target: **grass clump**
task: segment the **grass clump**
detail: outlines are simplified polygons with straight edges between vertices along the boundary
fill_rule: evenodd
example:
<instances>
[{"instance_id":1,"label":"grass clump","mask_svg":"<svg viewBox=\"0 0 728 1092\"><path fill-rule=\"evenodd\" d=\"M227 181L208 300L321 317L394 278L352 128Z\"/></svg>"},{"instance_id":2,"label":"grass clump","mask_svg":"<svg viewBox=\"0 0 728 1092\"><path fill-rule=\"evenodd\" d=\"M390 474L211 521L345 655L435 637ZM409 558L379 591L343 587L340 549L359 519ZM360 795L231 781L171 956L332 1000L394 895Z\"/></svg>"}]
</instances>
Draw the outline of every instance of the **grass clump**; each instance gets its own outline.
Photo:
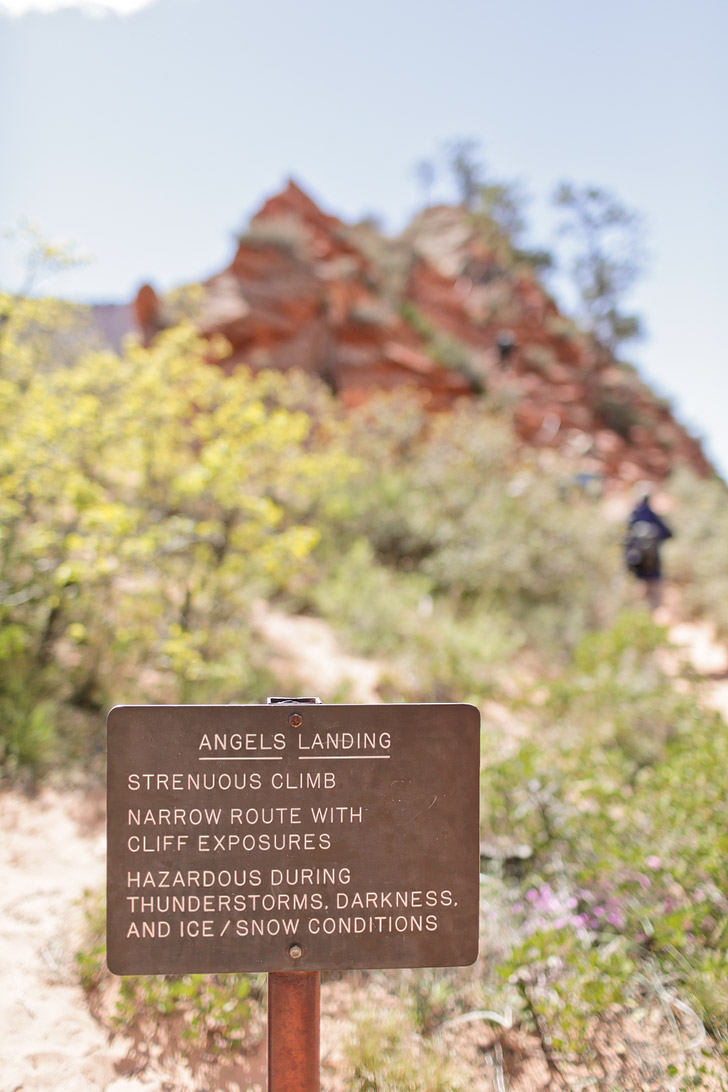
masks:
<instances>
[{"instance_id":1,"label":"grass clump","mask_svg":"<svg viewBox=\"0 0 728 1092\"><path fill-rule=\"evenodd\" d=\"M483 369L477 365L472 350L462 341L440 329L428 319L415 305L408 301L403 301L399 308L401 316L424 341L427 352L435 362L462 375L470 385L474 393L482 395L485 391L485 378Z\"/></svg>"},{"instance_id":2,"label":"grass clump","mask_svg":"<svg viewBox=\"0 0 728 1092\"><path fill-rule=\"evenodd\" d=\"M251 982L247 976L230 974L214 975L191 974L182 976L129 976L122 979L113 1020L114 1026L127 1029L137 1023L151 1024L154 1034L158 1033L160 1022L166 1018L175 1018L180 1026L180 1038L189 1051L200 1050L214 1054L244 1049L248 1041L246 1027L251 1015Z\"/></svg>"},{"instance_id":3,"label":"grass clump","mask_svg":"<svg viewBox=\"0 0 728 1092\"><path fill-rule=\"evenodd\" d=\"M201 1053L209 1055L245 1050L260 1037L261 995L261 977L238 974L132 975L113 980L106 968L105 907L102 893L85 892L86 926L83 947L75 954L79 980L97 1012L101 1013L112 1028L127 1031L136 1027L147 1038L174 1042L184 1054Z\"/></svg>"},{"instance_id":4,"label":"grass clump","mask_svg":"<svg viewBox=\"0 0 728 1092\"><path fill-rule=\"evenodd\" d=\"M436 1044L418 1034L412 1012L400 1005L388 1011L367 1009L356 1017L344 1047L345 1062L350 1074L348 1085L352 1092L459 1092L467 1084L467 1075L454 1058L439 1050Z\"/></svg>"}]
</instances>

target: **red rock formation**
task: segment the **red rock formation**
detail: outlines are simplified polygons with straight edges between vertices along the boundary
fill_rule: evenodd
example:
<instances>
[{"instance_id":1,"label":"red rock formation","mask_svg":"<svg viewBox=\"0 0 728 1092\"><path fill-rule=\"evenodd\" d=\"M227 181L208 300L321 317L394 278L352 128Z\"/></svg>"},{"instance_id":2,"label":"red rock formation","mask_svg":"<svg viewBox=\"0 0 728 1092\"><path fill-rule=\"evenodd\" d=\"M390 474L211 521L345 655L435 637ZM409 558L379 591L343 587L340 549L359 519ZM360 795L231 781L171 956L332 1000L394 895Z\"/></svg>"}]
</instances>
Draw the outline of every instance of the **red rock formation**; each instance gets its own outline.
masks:
<instances>
[{"instance_id":1,"label":"red rock formation","mask_svg":"<svg viewBox=\"0 0 728 1092\"><path fill-rule=\"evenodd\" d=\"M282 194L269 200L253 220L251 232L242 238L230 267L207 282L206 306L202 324L205 334L223 333L234 349L225 367L244 362L254 368L271 367L285 370L295 366L323 377L348 405L359 404L378 390L408 385L422 392L429 407L445 408L457 397L472 394L472 385L463 377L437 365L425 351L424 343L396 313L385 307L374 289L370 262L348 239L344 223L322 212L293 181Z\"/></svg>"},{"instance_id":2,"label":"red rock formation","mask_svg":"<svg viewBox=\"0 0 728 1092\"><path fill-rule=\"evenodd\" d=\"M133 304L134 317L138 328L141 334L143 343L148 346L153 339L164 327L161 302L153 287L148 284L143 284L139 289Z\"/></svg>"},{"instance_id":3,"label":"red rock formation","mask_svg":"<svg viewBox=\"0 0 728 1092\"><path fill-rule=\"evenodd\" d=\"M626 483L642 478L662 479L678 461L705 475L712 470L701 449L633 373L600 354L558 309L533 272L491 251L459 208L432 208L418 217L398 245L408 248L399 283L394 293L383 269L352 230L334 216L324 213L294 181L266 202L243 237L229 267L206 283L206 304L201 326L205 334L223 333L233 348L226 369L243 362L253 368L302 369L322 377L349 406L359 405L378 391L404 387L416 389L429 409L442 410L483 388L515 405L512 421L524 443L558 448L600 470L611 481ZM160 328L160 311L154 290L145 285L136 301L138 320L146 341Z\"/></svg>"},{"instance_id":4,"label":"red rock formation","mask_svg":"<svg viewBox=\"0 0 728 1092\"><path fill-rule=\"evenodd\" d=\"M361 252L347 241L344 224L334 216L325 214L293 180L289 180L285 190L266 201L261 209L252 219L252 225L268 222L296 223L303 228L311 255L314 259L327 260L343 256L352 257L360 268L365 268L367 264Z\"/></svg>"}]
</instances>

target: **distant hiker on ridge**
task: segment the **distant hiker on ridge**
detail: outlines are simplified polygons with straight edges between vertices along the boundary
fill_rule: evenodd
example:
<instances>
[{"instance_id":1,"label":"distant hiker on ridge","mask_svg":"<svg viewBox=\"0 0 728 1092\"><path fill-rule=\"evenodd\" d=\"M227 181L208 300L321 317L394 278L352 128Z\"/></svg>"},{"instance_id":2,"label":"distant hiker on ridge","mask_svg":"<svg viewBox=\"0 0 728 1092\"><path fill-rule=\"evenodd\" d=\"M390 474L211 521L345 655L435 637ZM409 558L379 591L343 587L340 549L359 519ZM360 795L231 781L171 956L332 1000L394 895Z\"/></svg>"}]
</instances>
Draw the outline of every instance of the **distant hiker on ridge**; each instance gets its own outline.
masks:
<instances>
[{"instance_id":1,"label":"distant hiker on ridge","mask_svg":"<svg viewBox=\"0 0 728 1092\"><path fill-rule=\"evenodd\" d=\"M662 577L660 551L663 542L672 537L672 532L666 524L651 506L649 490L642 489L640 498L630 514L624 546L625 565L640 580L644 582L649 605L654 610L660 606L662 595Z\"/></svg>"}]
</instances>

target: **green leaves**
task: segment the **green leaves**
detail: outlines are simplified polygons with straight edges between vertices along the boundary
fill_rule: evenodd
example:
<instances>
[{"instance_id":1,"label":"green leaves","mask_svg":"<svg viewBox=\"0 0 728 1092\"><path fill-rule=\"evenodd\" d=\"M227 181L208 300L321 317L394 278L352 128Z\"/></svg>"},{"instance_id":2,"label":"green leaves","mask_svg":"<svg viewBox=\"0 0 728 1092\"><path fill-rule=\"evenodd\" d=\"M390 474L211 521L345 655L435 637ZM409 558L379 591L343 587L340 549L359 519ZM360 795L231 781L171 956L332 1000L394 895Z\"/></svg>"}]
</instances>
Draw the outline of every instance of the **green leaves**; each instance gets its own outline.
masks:
<instances>
[{"instance_id":1,"label":"green leaves","mask_svg":"<svg viewBox=\"0 0 728 1092\"><path fill-rule=\"evenodd\" d=\"M73 327L76 313L51 301L13 301L5 332L0 402L0 496L4 519L0 539L0 604L9 649L21 642L33 666L56 665L55 697L64 702L93 692L98 700L167 700L241 697L259 698L262 681L246 619L254 597L282 588L306 562L319 538L319 529L306 520L306 512L345 487L355 465L301 408L286 406L287 384L256 378L242 368L229 377L209 362L211 348L188 326L169 330L149 349L131 344L123 356L84 349L63 367L53 367L53 333Z\"/></svg>"},{"instance_id":2,"label":"green leaves","mask_svg":"<svg viewBox=\"0 0 728 1092\"><path fill-rule=\"evenodd\" d=\"M693 696L679 693L659 666L665 635L645 614L624 613L610 629L586 636L575 650L572 665L540 697L534 711L538 735L483 772L482 812L487 840L525 843L532 851L518 909L527 935L505 963L502 972L520 986L526 1009L543 1017L566 1049L585 1050L590 1020L640 992L632 978L637 970L676 984L713 1031L726 1034L728 997L722 985L728 953L728 823L728 728L718 715L702 709Z\"/></svg>"}]
</instances>

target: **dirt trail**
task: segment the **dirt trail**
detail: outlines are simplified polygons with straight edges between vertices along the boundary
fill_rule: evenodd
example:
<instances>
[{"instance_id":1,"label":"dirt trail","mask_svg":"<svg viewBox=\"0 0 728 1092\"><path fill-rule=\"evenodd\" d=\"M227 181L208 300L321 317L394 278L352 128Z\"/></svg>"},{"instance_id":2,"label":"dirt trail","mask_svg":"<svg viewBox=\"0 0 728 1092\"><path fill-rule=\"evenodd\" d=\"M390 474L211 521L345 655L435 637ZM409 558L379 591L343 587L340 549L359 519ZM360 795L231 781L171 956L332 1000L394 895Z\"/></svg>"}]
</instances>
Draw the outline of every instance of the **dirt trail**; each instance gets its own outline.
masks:
<instances>
[{"instance_id":1,"label":"dirt trail","mask_svg":"<svg viewBox=\"0 0 728 1092\"><path fill-rule=\"evenodd\" d=\"M290 677L292 686L298 684L305 688L309 695L321 697L324 702L342 696L353 703L376 704L382 702L376 690L380 673L379 664L344 652L329 625L321 619L286 614L259 600L253 610L253 624L275 655L275 667L280 677Z\"/></svg>"},{"instance_id":2,"label":"dirt trail","mask_svg":"<svg viewBox=\"0 0 728 1092\"><path fill-rule=\"evenodd\" d=\"M79 901L85 889L100 886L104 875L105 839L99 811L93 812L88 799L75 792L45 791L30 799L16 791L0 794L0 825L4 834L0 843L0 963L2 978L0 993L0 1026L3 1030L0 1048L0 1087L5 1092L79 1092L87 1090L135 1092L142 1087L134 1080L121 1079L117 1068L125 1053L123 1042L110 1046L105 1032L91 1017L75 974L74 955L82 917Z\"/></svg>"},{"instance_id":3,"label":"dirt trail","mask_svg":"<svg viewBox=\"0 0 728 1092\"><path fill-rule=\"evenodd\" d=\"M717 709L728 722L728 647L718 639L713 625L708 622L687 622L675 620L678 615L678 597L675 589L667 587L665 598L665 604L655 612L655 622L667 626L669 640L681 652L698 676L705 680L701 692L701 698L709 707ZM677 670L676 658L668 653L664 661L664 668Z\"/></svg>"},{"instance_id":4,"label":"dirt trail","mask_svg":"<svg viewBox=\"0 0 728 1092\"><path fill-rule=\"evenodd\" d=\"M693 668L709 682L702 697L706 703L721 713L724 718L728 721L728 649L716 639L713 627L705 623L680 623L670 627L669 634L671 641L685 651Z\"/></svg>"}]
</instances>

